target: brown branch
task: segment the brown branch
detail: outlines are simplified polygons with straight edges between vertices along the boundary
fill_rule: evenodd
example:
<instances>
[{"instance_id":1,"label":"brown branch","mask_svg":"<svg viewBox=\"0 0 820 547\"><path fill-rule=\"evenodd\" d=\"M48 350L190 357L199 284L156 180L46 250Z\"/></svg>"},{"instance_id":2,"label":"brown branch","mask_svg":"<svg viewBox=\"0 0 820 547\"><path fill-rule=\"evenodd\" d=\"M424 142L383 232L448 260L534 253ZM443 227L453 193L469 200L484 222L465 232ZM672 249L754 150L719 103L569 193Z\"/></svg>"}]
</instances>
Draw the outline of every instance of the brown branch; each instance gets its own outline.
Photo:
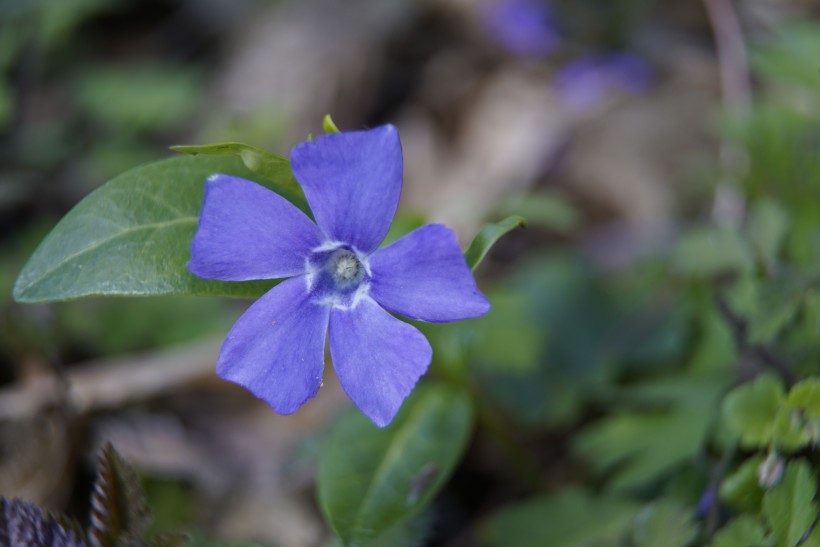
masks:
<instances>
[{"instance_id":1,"label":"brown branch","mask_svg":"<svg viewBox=\"0 0 820 547\"><path fill-rule=\"evenodd\" d=\"M746 114L751 108L752 100L748 61L741 27L731 0L703 0L714 37L718 60L724 104L728 108L737 109Z\"/></svg>"},{"instance_id":2,"label":"brown branch","mask_svg":"<svg viewBox=\"0 0 820 547\"><path fill-rule=\"evenodd\" d=\"M210 340L150 354L106 359L77 366L67 372L64 382L56 376L41 376L25 383L0 390L0 420L18 420L36 415L45 408L60 405L62 398L66 398L67 407L77 414L83 414L95 410L115 407L149 398L201 379L212 377L220 344L219 340Z\"/></svg>"}]
</instances>

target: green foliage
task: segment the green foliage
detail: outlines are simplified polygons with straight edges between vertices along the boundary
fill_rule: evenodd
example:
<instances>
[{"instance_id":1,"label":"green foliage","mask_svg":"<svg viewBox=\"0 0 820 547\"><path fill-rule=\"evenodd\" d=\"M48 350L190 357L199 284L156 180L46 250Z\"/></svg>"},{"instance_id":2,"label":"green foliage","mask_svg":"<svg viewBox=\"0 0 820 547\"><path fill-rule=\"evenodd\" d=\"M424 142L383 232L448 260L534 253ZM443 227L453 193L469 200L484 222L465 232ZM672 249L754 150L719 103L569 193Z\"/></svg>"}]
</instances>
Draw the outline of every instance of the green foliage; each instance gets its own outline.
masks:
<instances>
[{"instance_id":1,"label":"green foliage","mask_svg":"<svg viewBox=\"0 0 820 547\"><path fill-rule=\"evenodd\" d=\"M633 533L633 540L635 547L676 547L689 544L698 534L698 526L693 520L691 510L673 501L667 500L661 500L646 507L638 514Z\"/></svg>"},{"instance_id":2,"label":"green foliage","mask_svg":"<svg viewBox=\"0 0 820 547\"><path fill-rule=\"evenodd\" d=\"M731 431L738 435L742 444L749 447L765 446L772 442L774 435L774 421L785 398L785 391L781 381L776 377L770 374L763 374L750 383L742 385L728 394L723 404L723 415Z\"/></svg>"},{"instance_id":3,"label":"green foliage","mask_svg":"<svg viewBox=\"0 0 820 547\"><path fill-rule=\"evenodd\" d=\"M392 423L384 429L378 429L359 411L346 415L335 426L322 453L317 486L320 505L327 519L345 545L370 545L386 533L397 533L394 528L415 515L427 506L449 477L460 458L472 431L473 418L471 402L463 391L444 385L418 386Z\"/></svg>"},{"instance_id":4,"label":"green foliage","mask_svg":"<svg viewBox=\"0 0 820 547\"><path fill-rule=\"evenodd\" d=\"M186 267L190 254L189 247L197 225L205 178L220 171L253 178L237 161L229 158L179 157L144 165L122 174L88 196L63 218L36 250L18 278L14 288L14 298L21 302L40 302L66 300L93 295L140 296L170 294L258 297L272 286L272 281L232 283L204 280L188 272Z\"/></svg>"},{"instance_id":5,"label":"green foliage","mask_svg":"<svg viewBox=\"0 0 820 547\"><path fill-rule=\"evenodd\" d=\"M746 228L749 240L755 252L768 271L773 271L778 260L780 251L785 240L790 224L787 211L776 201L769 199L763 199L754 206L749 216Z\"/></svg>"},{"instance_id":6,"label":"green foliage","mask_svg":"<svg viewBox=\"0 0 820 547\"><path fill-rule=\"evenodd\" d=\"M710 277L725 273L749 271L753 266L752 254L748 245L737 231L728 226L709 228L696 228L684 234L673 258L673 264L676 270L685 276L698 277Z\"/></svg>"},{"instance_id":7,"label":"green foliage","mask_svg":"<svg viewBox=\"0 0 820 547\"><path fill-rule=\"evenodd\" d=\"M720 499L725 502L739 509L755 514L759 513L764 493L758 477L759 469L763 461L763 457L758 455L748 459L722 481L720 488Z\"/></svg>"},{"instance_id":8,"label":"green foliage","mask_svg":"<svg viewBox=\"0 0 820 547\"><path fill-rule=\"evenodd\" d=\"M765 533L760 523L754 518L749 515L741 515L722 528L715 536L711 547L739 547L744 546L767 547L771 547L771 543L765 540Z\"/></svg>"},{"instance_id":9,"label":"green foliage","mask_svg":"<svg viewBox=\"0 0 820 547\"><path fill-rule=\"evenodd\" d=\"M610 546L614 547L620 544L619 539L626 533L639 510L637 505L628 499L615 496L595 496L581 489L567 488L557 494L535 497L523 502L511 505L490 516L480 529L481 545L488 547L514 546L519 547L539 547L547 545L553 547Z\"/></svg>"},{"instance_id":10,"label":"green foliage","mask_svg":"<svg viewBox=\"0 0 820 547\"><path fill-rule=\"evenodd\" d=\"M723 415L729 429L739 438L742 445L750 448L765 447L771 444L788 451L794 451L816 441L818 436L818 419L812 407L815 403L816 378L797 383L787 395L781 381L771 374L762 374L754 380L735 389L726 396L723 405Z\"/></svg>"},{"instance_id":11,"label":"green foliage","mask_svg":"<svg viewBox=\"0 0 820 547\"><path fill-rule=\"evenodd\" d=\"M167 130L177 126L193 114L196 105L193 98L199 96L195 91L202 85L198 75L185 67L150 65L152 66L102 67L81 74L77 81L76 98L81 108L95 119L113 129L120 135L132 132L147 132Z\"/></svg>"},{"instance_id":12,"label":"green foliage","mask_svg":"<svg viewBox=\"0 0 820 547\"><path fill-rule=\"evenodd\" d=\"M340 131L332 119L331 114L326 114L323 118L322 122L323 130L327 133L339 133Z\"/></svg>"},{"instance_id":13,"label":"green foliage","mask_svg":"<svg viewBox=\"0 0 820 547\"><path fill-rule=\"evenodd\" d=\"M817 490L817 483L807 463L801 459L788 464L783 477L781 481L765 494L763 501L763 513L772 531L777 547L789 547L797 545L803 536L808 532L818 515L818 506L813 500Z\"/></svg>"},{"instance_id":14,"label":"green foliage","mask_svg":"<svg viewBox=\"0 0 820 547\"><path fill-rule=\"evenodd\" d=\"M615 490L629 489L641 486L689 460L699 452L706 439L722 386L720 382L678 379L650 383L625 393L626 399L638 404L656 406L652 412L629 409L617 412L585 429L577 438L575 445L576 451L590 462L597 472L611 472L609 487Z\"/></svg>"},{"instance_id":15,"label":"green foliage","mask_svg":"<svg viewBox=\"0 0 820 547\"><path fill-rule=\"evenodd\" d=\"M499 222L485 225L475 237L465 252L465 257L470 268L475 270L495 243L503 236L509 232L517 228L526 226L526 220L519 216L511 216Z\"/></svg>"}]
</instances>

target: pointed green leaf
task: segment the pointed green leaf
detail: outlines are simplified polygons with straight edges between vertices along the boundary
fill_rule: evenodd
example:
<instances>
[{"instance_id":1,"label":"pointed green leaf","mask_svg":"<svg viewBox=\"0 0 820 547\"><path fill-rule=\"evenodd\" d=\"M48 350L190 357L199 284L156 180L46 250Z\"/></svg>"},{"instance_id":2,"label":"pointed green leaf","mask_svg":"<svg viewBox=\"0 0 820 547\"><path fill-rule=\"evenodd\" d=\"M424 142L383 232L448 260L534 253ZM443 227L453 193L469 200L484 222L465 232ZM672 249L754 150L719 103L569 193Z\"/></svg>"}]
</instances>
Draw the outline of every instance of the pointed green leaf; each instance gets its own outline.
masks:
<instances>
[{"instance_id":1,"label":"pointed green leaf","mask_svg":"<svg viewBox=\"0 0 820 547\"><path fill-rule=\"evenodd\" d=\"M526 221L523 217L517 216L511 216L499 222L485 225L475 237L468 248L465 252L465 257L471 269L475 270L484 258L496 241L509 232L517 228L526 226Z\"/></svg>"},{"instance_id":2,"label":"pointed green leaf","mask_svg":"<svg viewBox=\"0 0 820 547\"><path fill-rule=\"evenodd\" d=\"M306 213L310 214L303 192L293 175L289 161L285 158L253 146L241 143L231 142L207 145L181 145L171 146L170 149L178 152L195 155L230 156L237 156L241 158L245 165L250 171L271 182L269 187L293 203Z\"/></svg>"},{"instance_id":3,"label":"pointed green leaf","mask_svg":"<svg viewBox=\"0 0 820 547\"><path fill-rule=\"evenodd\" d=\"M391 425L381 430L359 412L347 415L336 425L323 451L318 474L318 498L324 514L345 545L365 545L419 511L428 504L449 477L460 458L471 433L473 420L471 403L465 392L443 385L417 387Z\"/></svg>"},{"instance_id":4,"label":"pointed green leaf","mask_svg":"<svg viewBox=\"0 0 820 547\"><path fill-rule=\"evenodd\" d=\"M747 546L762 547L770 545L765 539L765 531L760 523L755 518L750 515L744 514L734 519L725 526L716 534L712 543L712 547L745 547Z\"/></svg>"},{"instance_id":5,"label":"pointed green leaf","mask_svg":"<svg viewBox=\"0 0 820 547\"><path fill-rule=\"evenodd\" d=\"M325 133L339 133L340 131L332 119L330 114L326 114L323 119L322 123Z\"/></svg>"},{"instance_id":6,"label":"pointed green leaf","mask_svg":"<svg viewBox=\"0 0 820 547\"><path fill-rule=\"evenodd\" d=\"M800 460L789 463L782 480L770 490L766 494L763 500L763 512L772 530L778 547L794 547L810 529L817 516L817 506L813 501L817 488L817 484L808 465L805 461Z\"/></svg>"},{"instance_id":7,"label":"pointed green leaf","mask_svg":"<svg viewBox=\"0 0 820 547\"><path fill-rule=\"evenodd\" d=\"M787 397L787 406L793 409L802 409L810 416L816 418L820 418L820 378L814 377L799 382L793 386Z\"/></svg>"},{"instance_id":8,"label":"pointed green leaf","mask_svg":"<svg viewBox=\"0 0 820 547\"><path fill-rule=\"evenodd\" d=\"M753 381L740 386L731 391L726 397L723 404L723 416L730 430L740 437L740 441L744 446L753 447L767 445L773 438L776 418L780 408L785 399L785 392L782 382L776 377L770 374L762 374Z\"/></svg>"},{"instance_id":9,"label":"pointed green leaf","mask_svg":"<svg viewBox=\"0 0 820 547\"><path fill-rule=\"evenodd\" d=\"M186 265L190 256L190 244L197 226L206 178L216 172L254 178L235 158L175 157L135 168L116 177L86 197L65 216L39 246L23 269L14 286L13 295L17 301L30 303L67 300L96 295L138 296L172 294L258 297L276 283L269 281L230 283L201 279L188 272Z\"/></svg>"}]
</instances>

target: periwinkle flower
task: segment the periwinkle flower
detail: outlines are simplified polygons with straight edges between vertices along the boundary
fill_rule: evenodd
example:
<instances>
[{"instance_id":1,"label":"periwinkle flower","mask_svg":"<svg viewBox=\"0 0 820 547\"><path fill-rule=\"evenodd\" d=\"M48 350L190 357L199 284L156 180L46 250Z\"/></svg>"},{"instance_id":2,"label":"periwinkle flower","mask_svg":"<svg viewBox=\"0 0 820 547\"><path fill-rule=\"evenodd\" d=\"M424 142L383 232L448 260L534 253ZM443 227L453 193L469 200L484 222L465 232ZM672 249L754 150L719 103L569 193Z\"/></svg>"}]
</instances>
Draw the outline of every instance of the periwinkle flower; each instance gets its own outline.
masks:
<instances>
[{"instance_id":1,"label":"periwinkle flower","mask_svg":"<svg viewBox=\"0 0 820 547\"><path fill-rule=\"evenodd\" d=\"M545 0L493 0L483 9L482 16L484 26L492 37L511 53L520 57L533 58L540 58L551 52L561 40L559 35L551 8Z\"/></svg>"},{"instance_id":2,"label":"periwinkle flower","mask_svg":"<svg viewBox=\"0 0 820 547\"><path fill-rule=\"evenodd\" d=\"M571 106L577 108L585 108L593 106L614 91L618 92L637 93L645 91L650 86L651 78L649 69L645 62L636 56L626 53L617 52L590 55L576 60L562 67L554 78L554 83L562 99Z\"/></svg>"},{"instance_id":3,"label":"periwinkle flower","mask_svg":"<svg viewBox=\"0 0 820 547\"><path fill-rule=\"evenodd\" d=\"M329 134L298 145L291 151L291 167L302 187L316 223L281 196L250 181L227 175L214 175L208 179L198 229L193 240L188 270L203 278L227 281L287 278L255 302L238 320L223 343L217 363L218 376L242 385L281 414L291 414L318 391L322 381L325 340L328 331L331 357L342 388L359 409L381 428L390 422L431 361L432 349L424 336L414 327L392 316L390 312L426 322L448 322L477 317L489 311L489 303L477 288L452 230L440 224L426 225L380 249L397 208L402 184L402 151L397 130L389 124L371 130Z\"/></svg>"}]
</instances>

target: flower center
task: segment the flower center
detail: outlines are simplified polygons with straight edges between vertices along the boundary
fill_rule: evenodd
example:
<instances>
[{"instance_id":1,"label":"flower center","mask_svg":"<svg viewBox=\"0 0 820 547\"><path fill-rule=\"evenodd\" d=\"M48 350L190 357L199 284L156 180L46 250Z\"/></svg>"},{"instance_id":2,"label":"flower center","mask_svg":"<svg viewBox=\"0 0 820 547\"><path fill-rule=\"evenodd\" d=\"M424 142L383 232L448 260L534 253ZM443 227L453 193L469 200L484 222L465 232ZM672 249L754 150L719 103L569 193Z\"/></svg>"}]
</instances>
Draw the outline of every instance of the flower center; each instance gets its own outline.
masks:
<instances>
[{"instance_id":1,"label":"flower center","mask_svg":"<svg viewBox=\"0 0 820 547\"><path fill-rule=\"evenodd\" d=\"M338 284L355 282L357 277L360 279L363 271L362 265L353 253L345 249L340 249L332 255L330 260L333 274Z\"/></svg>"},{"instance_id":2,"label":"flower center","mask_svg":"<svg viewBox=\"0 0 820 547\"><path fill-rule=\"evenodd\" d=\"M362 297L366 295L369 289L369 274L366 258L359 255L352 249L345 246L335 246L315 249L307 261L307 289L310 293L313 300L324 304L343 309L352 309Z\"/></svg>"}]
</instances>

